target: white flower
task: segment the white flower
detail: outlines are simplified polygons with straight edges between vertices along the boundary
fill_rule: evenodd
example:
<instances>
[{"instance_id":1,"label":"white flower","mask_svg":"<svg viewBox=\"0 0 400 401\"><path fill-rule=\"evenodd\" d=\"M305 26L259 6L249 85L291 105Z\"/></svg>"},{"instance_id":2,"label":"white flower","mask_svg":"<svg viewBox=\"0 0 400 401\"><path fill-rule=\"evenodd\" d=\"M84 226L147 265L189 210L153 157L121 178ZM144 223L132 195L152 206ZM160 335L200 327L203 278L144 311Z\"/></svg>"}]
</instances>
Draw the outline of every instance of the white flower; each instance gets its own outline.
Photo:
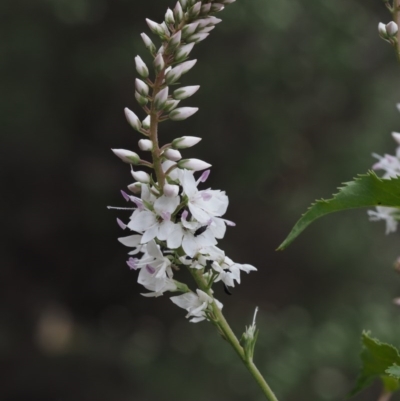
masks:
<instances>
[{"instance_id":1,"label":"white flower","mask_svg":"<svg viewBox=\"0 0 400 401\"><path fill-rule=\"evenodd\" d=\"M173 275L171 267L171 261L166 257L162 253L155 242L156 241L150 241L147 245L146 252L140 260L136 259L137 268L140 268L140 272L138 278L138 283L142 285L147 289L154 292L149 294L141 294L145 296L154 296L156 297L161 295L166 291L173 291L177 289L176 285L172 279Z\"/></svg>"},{"instance_id":2,"label":"white flower","mask_svg":"<svg viewBox=\"0 0 400 401\"><path fill-rule=\"evenodd\" d=\"M378 221L382 220L386 221L386 234L396 231L398 223L396 217L399 213L400 210L396 208L380 206L377 206L375 211L370 210L367 212L370 217L370 221Z\"/></svg>"},{"instance_id":3,"label":"white flower","mask_svg":"<svg viewBox=\"0 0 400 401\"><path fill-rule=\"evenodd\" d=\"M192 317L189 321L194 323L202 321L206 319L206 311L209 307L210 303L211 305L214 300L220 310L224 306L218 300L214 299L201 290L197 289L197 295L193 293L187 293L179 296L171 297L171 301L181 308L186 309L189 313L185 316L188 318Z\"/></svg>"},{"instance_id":4,"label":"white flower","mask_svg":"<svg viewBox=\"0 0 400 401\"><path fill-rule=\"evenodd\" d=\"M122 149L111 149L115 155L119 157L120 159L126 163L133 164L138 164L140 160L140 157L134 152L128 150Z\"/></svg>"},{"instance_id":5,"label":"white flower","mask_svg":"<svg viewBox=\"0 0 400 401\"><path fill-rule=\"evenodd\" d=\"M154 210L149 210L145 207L141 210L137 209L131 216L131 220L128 225L128 228L139 233L144 233L140 242L144 244L157 237L160 240L166 240L174 227L174 223L170 221L171 216L181 201L179 196L169 197L163 195L154 201ZM143 194L149 192L144 191L142 186L142 201L143 199Z\"/></svg>"},{"instance_id":6,"label":"white flower","mask_svg":"<svg viewBox=\"0 0 400 401\"><path fill-rule=\"evenodd\" d=\"M382 178L386 178L395 177L400 174L400 160L396 157L391 155L385 154L384 157L375 154L372 155L379 160L378 162L373 165L373 169L378 170L382 170L386 171Z\"/></svg>"},{"instance_id":7,"label":"white flower","mask_svg":"<svg viewBox=\"0 0 400 401\"><path fill-rule=\"evenodd\" d=\"M199 222L203 224L209 223L211 217L219 217L225 214L229 203L228 197L226 195L223 191L207 189L208 190L198 190L197 186L201 181L203 176L196 182L193 173L187 170L181 170L180 177L180 181L183 189L183 193L188 197L188 207L194 218Z\"/></svg>"}]
</instances>

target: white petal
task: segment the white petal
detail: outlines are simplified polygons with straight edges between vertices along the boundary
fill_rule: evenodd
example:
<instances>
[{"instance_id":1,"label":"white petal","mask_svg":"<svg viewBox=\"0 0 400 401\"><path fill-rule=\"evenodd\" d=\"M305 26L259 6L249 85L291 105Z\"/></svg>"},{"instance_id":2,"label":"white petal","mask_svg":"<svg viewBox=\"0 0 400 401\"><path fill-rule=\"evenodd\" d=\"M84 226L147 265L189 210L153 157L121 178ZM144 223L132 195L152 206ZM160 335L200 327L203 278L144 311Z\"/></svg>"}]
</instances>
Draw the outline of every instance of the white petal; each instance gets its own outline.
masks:
<instances>
[{"instance_id":1,"label":"white petal","mask_svg":"<svg viewBox=\"0 0 400 401\"><path fill-rule=\"evenodd\" d=\"M157 236L158 232L158 228L159 228L157 223L155 223L155 224L146 230L142 237L141 242L143 244L145 244L152 240Z\"/></svg>"},{"instance_id":2,"label":"white petal","mask_svg":"<svg viewBox=\"0 0 400 401\"><path fill-rule=\"evenodd\" d=\"M155 201L154 205L154 209L157 213L158 215L162 215L163 212L167 212L172 214L180 203L180 198L179 196L173 197L168 197L164 195L163 195Z\"/></svg>"},{"instance_id":3,"label":"white petal","mask_svg":"<svg viewBox=\"0 0 400 401\"><path fill-rule=\"evenodd\" d=\"M117 238L119 239L117 240L122 243L124 245L128 247L137 247L140 245L141 235L129 235L131 236Z\"/></svg>"},{"instance_id":4,"label":"white petal","mask_svg":"<svg viewBox=\"0 0 400 401\"><path fill-rule=\"evenodd\" d=\"M181 246L182 242L183 235L184 233L182 228L179 224L175 224L173 229L169 234L168 238L167 239L167 244L168 248L173 249L179 248Z\"/></svg>"},{"instance_id":5,"label":"white petal","mask_svg":"<svg viewBox=\"0 0 400 401\"><path fill-rule=\"evenodd\" d=\"M139 232L143 232L152 226L157 223L155 215L151 212L147 211L143 211L139 213L129 222L128 226L131 230Z\"/></svg>"}]
</instances>

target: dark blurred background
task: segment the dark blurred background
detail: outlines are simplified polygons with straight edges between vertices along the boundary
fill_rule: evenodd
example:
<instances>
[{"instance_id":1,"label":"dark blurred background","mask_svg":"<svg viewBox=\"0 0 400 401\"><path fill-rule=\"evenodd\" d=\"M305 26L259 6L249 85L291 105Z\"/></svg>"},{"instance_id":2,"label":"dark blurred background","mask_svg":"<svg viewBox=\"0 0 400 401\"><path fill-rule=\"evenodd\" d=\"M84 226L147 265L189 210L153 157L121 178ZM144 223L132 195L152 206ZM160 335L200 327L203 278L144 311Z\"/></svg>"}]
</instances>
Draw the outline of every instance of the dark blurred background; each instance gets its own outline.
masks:
<instances>
[{"instance_id":1,"label":"dark blurred background","mask_svg":"<svg viewBox=\"0 0 400 401\"><path fill-rule=\"evenodd\" d=\"M226 401L263 400L261 393L234 354L208 323L192 324L184 320L185 311L174 306L167 296L151 300L141 296L136 274L125 265L127 249L116 241L122 234L114 219L125 212L107 211L106 205L125 206L119 191L132 182L128 167L111 154L110 147L137 150L138 135L126 123L122 112L125 105L140 113L134 99L135 55L150 61L139 34L147 29L145 17L160 22L171 1L105 0L0 0L0 83L1 163L3 239L0 243L3 262L0 272L0 401L13 401ZM226 217L236 222L220 245L233 260L258 266L259 271L243 278L231 297L217 287L217 296L224 304L224 312L238 335L251 320L255 305L259 306L258 324L261 330L255 360L282 401L342 400L353 385L359 368L360 332L366 328L380 339L400 346L400 310L391 303L400 293L400 279L391 266L400 253L399 234L384 236L384 223L369 224L365 210L346 212L319 220L285 252L274 252L302 212L316 198L329 198L339 184L370 168L373 162L371 153L394 153L395 145L389 132L400 129L400 116L394 105L400 101L400 67L390 46L377 37L377 24L390 18L381 0L239 0L220 14L224 21L193 52L199 63L182 81L188 85L201 84L201 91L184 104L201 107L199 112L186 122L161 125L161 142L183 135L201 136L204 140L184 156L196 156L213 164L210 186L226 190L232 203ZM377 385L354 399L376 401L381 388Z\"/></svg>"}]
</instances>

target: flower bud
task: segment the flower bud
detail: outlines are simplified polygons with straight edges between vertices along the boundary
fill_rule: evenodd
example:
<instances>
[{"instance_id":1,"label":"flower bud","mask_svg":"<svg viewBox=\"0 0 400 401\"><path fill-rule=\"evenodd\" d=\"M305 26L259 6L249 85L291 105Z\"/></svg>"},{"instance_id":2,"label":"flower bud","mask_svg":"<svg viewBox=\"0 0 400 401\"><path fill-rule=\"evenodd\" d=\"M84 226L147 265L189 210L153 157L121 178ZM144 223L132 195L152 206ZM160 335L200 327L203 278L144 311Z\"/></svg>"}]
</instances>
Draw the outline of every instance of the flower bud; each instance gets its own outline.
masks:
<instances>
[{"instance_id":1,"label":"flower bud","mask_svg":"<svg viewBox=\"0 0 400 401\"><path fill-rule=\"evenodd\" d=\"M212 13L219 12L223 10L225 8L223 4L219 3L213 3L211 7L211 11Z\"/></svg>"},{"instance_id":2,"label":"flower bud","mask_svg":"<svg viewBox=\"0 0 400 401\"><path fill-rule=\"evenodd\" d=\"M178 167L181 168L196 171L200 171L208 168L212 166L210 164L198 159L183 159L178 162Z\"/></svg>"},{"instance_id":3,"label":"flower bud","mask_svg":"<svg viewBox=\"0 0 400 401\"><path fill-rule=\"evenodd\" d=\"M164 107L168 98L168 95L169 87L167 86L159 92L157 94L154 99L154 104L156 109L158 110L162 110Z\"/></svg>"},{"instance_id":4,"label":"flower bud","mask_svg":"<svg viewBox=\"0 0 400 401\"><path fill-rule=\"evenodd\" d=\"M392 136L395 141L400 145L400 133L396 132L392 132Z\"/></svg>"},{"instance_id":5,"label":"flower bud","mask_svg":"<svg viewBox=\"0 0 400 401\"><path fill-rule=\"evenodd\" d=\"M168 113L175 109L178 106L180 102L179 100L170 99L169 98L165 104L164 109L163 107L164 112Z\"/></svg>"},{"instance_id":6,"label":"flower bud","mask_svg":"<svg viewBox=\"0 0 400 401\"><path fill-rule=\"evenodd\" d=\"M385 24L381 23L378 24L378 29L379 35L383 38L387 38L387 33Z\"/></svg>"},{"instance_id":7,"label":"flower bud","mask_svg":"<svg viewBox=\"0 0 400 401\"><path fill-rule=\"evenodd\" d=\"M180 65L177 65L179 66L173 68L166 73L165 78L167 85L170 85L178 81L182 75L182 70L180 67Z\"/></svg>"},{"instance_id":8,"label":"flower bud","mask_svg":"<svg viewBox=\"0 0 400 401\"><path fill-rule=\"evenodd\" d=\"M151 120L151 116L149 115L142 121L142 125L144 129L149 129L150 127Z\"/></svg>"},{"instance_id":9,"label":"flower bud","mask_svg":"<svg viewBox=\"0 0 400 401\"><path fill-rule=\"evenodd\" d=\"M188 4L188 0L179 0L179 1L181 5L183 10L184 10L186 9Z\"/></svg>"},{"instance_id":10,"label":"flower bud","mask_svg":"<svg viewBox=\"0 0 400 401\"><path fill-rule=\"evenodd\" d=\"M136 89L139 94L145 97L148 96L149 92L149 88L147 84L141 80L137 78L136 77L135 83L135 87Z\"/></svg>"},{"instance_id":11,"label":"flower bud","mask_svg":"<svg viewBox=\"0 0 400 401\"><path fill-rule=\"evenodd\" d=\"M177 161L181 159L182 158L181 153L177 150L172 149L168 149L164 151L163 155L168 159L172 161Z\"/></svg>"},{"instance_id":12,"label":"flower bud","mask_svg":"<svg viewBox=\"0 0 400 401\"><path fill-rule=\"evenodd\" d=\"M181 22L183 19L183 12L182 7L180 2L178 1L174 9L174 16L177 23Z\"/></svg>"},{"instance_id":13,"label":"flower bud","mask_svg":"<svg viewBox=\"0 0 400 401\"><path fill-rule=\"evenodd\" d=\"M209 36L209 33L197 33L195 34L190 36L185 40L189 43L191 43L193 42L197 44L205 39Z\"/></svg>"},{"instance_id":14,"label":"flower bud","mask_svg":"<svg viewBox=\"0 0 400 401\"><path fill-rule=\"evenodd\" d=\"M181 72L181 75L186 74L190 69L194 67L194 66L197 62L197 60L195 59L193 60L187 61L182 63L175 68L179 68Z\"/></svg>"},{"instance_id":15,"label":"flower bud","mask_svg":"<svg viewBox=\"0 0 400 401\"><path fill-rule=\"evenodd\" d=\"M202 138L190 136L185 136L183 137L174 139L172 142L172 148L175 149L185 149L193 146L200 142Z\"/></svg>"},{"instance_id":16,"label":"flower bud","mask_svg":"<svg viewBox=\"0 0 400 401\"><path fill-rule=\"evenodd\" d=\"M211 7L211 3L208 3L203 5L202 6L200 11L200 15L208 15L210 11Z\"/></svg>"},{"instance_id":17,"label":"flower bud","mask_svg":"<svg viewBox=\"0 0 400 401\"><path fill-rule=\"evenodd\" d=\"M182 37L185 38L195 33L199 25L199 21L197 21L190 24L185 25L182 30Z\"/></svg>"},{"instance_id":18,"label":"flower bud","mask_svg":"<svg viewBox=\"0 0 400 401\"><path fill-rule=\"evenodd\" d=\"M220 0L221 3L225 5L227 4L231 4L237 0Z\"/></svg>"},{"instance_id":19,"label":"flower bud","mask_svg":"<svg viewBox=\"0 0 400 401\"><path fill-rule=\"evenodd\" d=\"M149 37L149 36L144 33L142 33L141 36L146 48L150 51L151 54L153 54L156 52L156 48L154 44L150 38Z\"/></svg>"},{"instance_id":20,"label":"flower bud","mask_svg":"<svg viewBox=\"0 0 400 401\"><path fill-rule=\"evenodd\" d=\"M145 184L150 182L150 175L147 173L143 171L137 171L131 170L131 174L135 180L141 183L145 183Z\"/></svg>"},{"instance_id":21,"label":"flower bud","mask_svg":"<svg viewBox=\"0 0 400 401\"><path fill-rule=\"evenodd\" d=\"M179 186L175 185L167 184L165 184L163 188L163 192L165 196L170 197L174 197L178 196L179 192Z\"/></svg>"},{"instance_id":22,"label":"flower bud","mask_svg":"<svg viewBox=\"0 0 400 401\"><path fill-rule=\"evenodd\" d=\"M159 24L149 19L146 19L146 21L149 27L152 32L159 36L163 36L165 32L164 33L164 29L161 24Z\"/></svg>"},{"instance_id":23,"label":"flower bud","mask_svg":"<svg viewBox=\"0 0 400 401\"><path fill-rule=\"evenodd\" d=\"M188 14L189 18L193 20L197 18L199 16L202 4L202 2L200 1L196 3L189 9Z\"/></svg>"},{"instance_id":24,"label":"flower bud","mask_svg":"<svg viewBox=\"0 0 400 401\"><path fill-rule=\"evenodd\" d=\"M216 25L223 21L222 20L213 16L209 16L209 17L199 20L199 28L201 28L207 26Z\"/></svg>"},{"instance_id":25,"label":"flower bud","mask_svg":"<svg viewBox=\"0 0 400 401\"><path fill-rule=\"evenodd\" d=\"M123 149L111 149L116 156L126 163L133 164L138 164L140 160L140 157L135 153L131 151Z\"/></svg>"},{"instance_id":26,"label":"flower bud","mask_svg":"<svg viewBox=\"0 0 400 401\"><path fill-rule=\"evenodd\" d=\"M140 56L136 56L135 59L136 69L139 74L140 75L144 78L147 78L149 75L149 71L146 65L143 61Z\"/></svg>"},{"instance_id":27,"label":"flower bud","mask_svg":"<svg viewBox=\"0 0 400 401\"><path fill-rule=\"evenodd\" d=\"M176 50L175 55L175 60L178 62L180 62L186 59L189 55L193 48L195 44L196 43L191 43L181 46Z\"/></svg>"},{"instance_id":28,"label":"flower bud","mask_svg":"<svg viewBox=\"0 0 400 401\"><path fill-rule=\"evenodd\" d=\"M164 36L165 38L169 38L170 36L170 31L166 23L164 21L161 25L161 28L162 26L164 32Z\"/></svg>"},{"instance_id":29,"label":"flower bud","mask_svg":"<svg viewBox=\"0 0 400 401\"><path fill-rule=\"evenodd\" d=\"M212 31L214 28L215 30L215 26L210 25L212 26L207 26L203 28L200 29L197 33L197 34L204 33L208 33Z\"/></svg>"},{"instance_id":30,"label":"flower bud","mask_svg":"<svg viewBox=\"0 0 400 401\"><path fill-rule=\"evenodd\" d=\"M131 192L135 194L139 194L141 191L142 183L136 182L134 183L127 186L127 187Z\"/></svg>"},{"instance_id":31,"label":"flower bud","mask_svg":"<svg viewBox=\"0 0 400 401\"><path fill-rule=\"evenodd\" d=\"M171 37L167 47L168 53L173 53L178 46L180 45L181 41L181 30L180 30L177 32Z\"/></svg>"},{"instance_id":32,"label":"flower bud","mask_svg":"<svg viewBox=\"0 0 400 401\"><path fill-rule=\"evenodd\" d=\"M145 139L140 139L138 143L139 148L143 151L151 151L153 148L153 144L151 140Z\"/></svg>"},{"instance_id":33,"label":"flower bud","mask_svg":"<svg viewBox=\"0 0 400 401\"><path fill-rule=\"evenodd\" d=\"M173 92L173 97L178 100L183 100L188 98L197 92L200 87L201 86L195 85L197 86L191 86L183 87L178 89Z\"/></svg>"},{"instance_id":34,"label":"flower bud","mask_svg":"<svg viewBox=\"0 0 400 401\"><path fill-rule=\"evenodd\" d=\"M124 109L125 116L129 124L136 130L140 132L141 128L141 123L139 119L134 112L127 108Z\"/></svg>"},{"instance_id":35,"label":"flower bud","mask_svg":"<svg viewBox=\"0 0 400 401\"><path fill-rule=\"evenodd\" d=\"M169 8L168 8L166 13L165 16L165 22L168 24L174 24L175 22L173 11Z\"/></svg>"},{"instance_id":36,"label":"flower bud","mask_svg":"<svg viewBox=\"0 0 400 401\"><path fill-rule=\"evenodd\" d=\"M169 118L174 121L182 121L188 118L194 114L198 111L198 108L188 107L184 107L173 110L169 115Z\"/></svg>"},{"instance_id":37,"label":"flower bud","mask_svg":"<svg viewBox=\"0 0 400 401\"><path fill-rule=\"evenodd\" d=\"M158 73L165 68L165 64L163 56L161 53L158 53L154 60L154 67L157 73Z\"/></svg>"},{"instance_id":38,"label":"flower bud","mask_svg":"<svg viewBox=\"0 0 400 401\"><path fill-rule=\"evenodd\" d=\"M386 31L389 36L392 37L396 35L398 31L398 26L395 22L391 21L386 26Z\"/></svg>"},{"instance_id":39,"label":"flower bud","mask_svg":"<svg viewBox=\"0 0 400 401\"><path fill-rule=\"evenodd\" d=\"M135 92L135 98L139 104L139 105L143 107L144 106L148 103L148 98L141 95L136 91Z\"/></svg>"}]
</instances>

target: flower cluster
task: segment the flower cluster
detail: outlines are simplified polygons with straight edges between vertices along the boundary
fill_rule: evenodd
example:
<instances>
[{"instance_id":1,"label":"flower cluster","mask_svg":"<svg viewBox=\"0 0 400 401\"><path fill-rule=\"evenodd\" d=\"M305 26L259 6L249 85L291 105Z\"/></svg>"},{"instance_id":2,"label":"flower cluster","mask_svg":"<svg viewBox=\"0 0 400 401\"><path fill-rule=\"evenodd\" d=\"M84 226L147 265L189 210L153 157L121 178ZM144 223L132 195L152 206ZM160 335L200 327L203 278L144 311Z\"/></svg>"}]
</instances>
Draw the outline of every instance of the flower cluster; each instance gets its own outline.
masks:
<instances>
[{"instance_id":1,"label":"flower cluster","mask_svg":"<svg viewBox=\"0 0 400 401\"><path fill-rule=\"evenodd\" d=\"M142 38L151 55L155 78L150 77L149 69L140 56L135 57L136 69L142 79L136 79L135 98L148 116L142 120L131 110L125 108L125 115L129 124L146 138L139 140L139 148L145 152L151 152L151 162L141 159L137 153L123 149L113 149L114 153L123 161L131 165L131 172L134 182L128 186L131 194L122 191L123 198L132 204L133 213L128 221L117 220L120 227L133 233L118 240L131 249L127 263L130 269L139 271L138 282L150 291L142 295L149 297L157 297L168 291L184 293L170 299L188 312L187 316L193 323L212 318L212 308L222 308L222 304L213 297L212 284L222 280L226 290L240 282L240 273L256 270L252 265L235 263L217 246L218 240L224 237L227 226L234 226L233 222L223 218L228 206L228 198L224 191L198 188L208 179L211 165L199 159L183 159L180 151L198 144L201 138L190 136L180 137L160 147L158 137L158 124L166 120L181 121L193 115L199 109L191 107L177 107L179 103L196 93L200 86L188 86L170 90L172 86L177 85L182 75L186 73L196 64L196 60L186 60L195 44L205 39L220 20L213 15L235 0L203 1L179 0L173 10L168 9L161 24L147 20L148 27L161 39L162 44L158 51L150 38L143 33ZM193 275L201 275L201 282L195 292L190 291L187 285L175 279L180 269L189 269ZM151 173L140 170L137 166L150 167ZM197 178L195 172L202 172Z\"/></svg>"},{"instance_id":2,"label":"flower cluster","mask_svg":"<svg viewBox=\"0 0 400 401\"><path fill-rule=\"evenodd\" d=\"M375 170L383 170L384 172L383 178L392 178L400 175L400 133L392 132L392 136L399 146L396 148L396 155L392 155L386 154L382 156L374 153L373 155L378 161L371 167ZM374 221L378 221L382 220L386 222L386 234L397 231L398 221L400 218L400 210L397 208L381 206L377 206L375 211L370 210L366 213L370 216L370 220ZM400 104L396 104L399 111L400 111Z\"/></svg>"}]
</instances>

